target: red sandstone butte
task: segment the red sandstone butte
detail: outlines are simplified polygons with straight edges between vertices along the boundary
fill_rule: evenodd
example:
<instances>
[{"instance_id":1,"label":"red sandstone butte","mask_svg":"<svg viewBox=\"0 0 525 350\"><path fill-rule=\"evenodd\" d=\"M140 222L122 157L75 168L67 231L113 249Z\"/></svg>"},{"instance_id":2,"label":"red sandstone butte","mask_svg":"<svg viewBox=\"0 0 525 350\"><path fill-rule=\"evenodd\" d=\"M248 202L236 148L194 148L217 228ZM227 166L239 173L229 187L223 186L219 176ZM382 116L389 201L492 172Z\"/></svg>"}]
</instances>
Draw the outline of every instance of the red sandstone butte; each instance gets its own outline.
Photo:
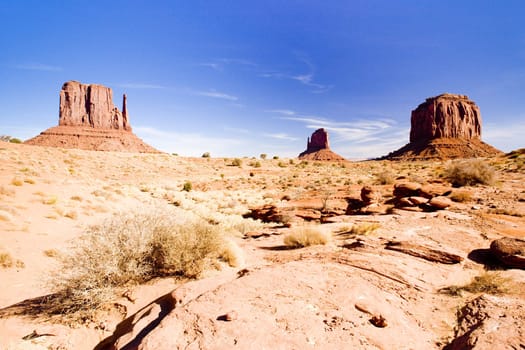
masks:
<instances>
[{"instance_id":1,"label":"red sandstone butte","mask_svg":"<svg viewBox=\"0 0 525 350\"><path fill-rule=\"evenodd\" d=\"M39 135L26 141L27 144L44 146L104 151L117 151L151 153L158 153L158 151L145 143L132 132L127 111L127 97L123 95L122 113L113 103L113 94L110 88L95 84L85 84L75 81L69 81L64 83L60 92L59 119L59 125L45 130Z\"/></svg>"},{"instance_id":2,"label":"red sandstone butte","mask_svg":"<svg viewBox=\"0 0 525 350\"><path fill-rule=\"evenodd\" d=\"M345 160L343 157L337 154L330 150L328 138L328 132L324 128L320 128L313 133L311 137L308 138L307 143L307 149L299 155L299 159L306 160L338 161Z\"/></svg>"},{"instance_id":3,"label":"red sandstone butte","mask_svg":"<svg viewBox=\"0 0 525 350\"><path fill-rule=\"evenodd\" d=\"M444 159L461 158L488 157L500 154L502 152L481 141L481 134L482 122L479 107L465 95L458 95L445 93L428 99L412 111L411 118L410 143L383 158L389 159L404 160L429 159Z\"/></svg>"}]
</instances>

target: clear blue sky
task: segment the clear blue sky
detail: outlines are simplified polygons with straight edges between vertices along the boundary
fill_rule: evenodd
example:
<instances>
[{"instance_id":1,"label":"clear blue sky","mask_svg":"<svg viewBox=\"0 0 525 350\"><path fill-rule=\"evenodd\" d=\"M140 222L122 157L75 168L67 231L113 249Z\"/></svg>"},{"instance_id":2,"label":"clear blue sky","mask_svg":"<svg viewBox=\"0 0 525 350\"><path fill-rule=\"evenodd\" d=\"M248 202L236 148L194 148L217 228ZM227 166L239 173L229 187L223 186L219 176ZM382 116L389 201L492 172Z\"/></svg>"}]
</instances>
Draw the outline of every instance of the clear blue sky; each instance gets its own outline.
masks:
<instances>
[{"instance_id":1,"label":"clear blue sky","mask_svg":"<svg viewBox=\"0 0 525 350\"><path fill-rule=\"evenodd\" d=\"M525 146L525 2L520 0L497 1L479 0L396 0L296 1L292 0L126 1L47 1L0 0L0 133L26 139L58 123L59 88L68 80L101 84L113 88L115 104L120 107L122 93L127 93L131 125L138 136L161 150L189 156L210 152L212 156L257 156L261 153L284 156L295 156L305 149L307 137L318 127L328 128L332 150L350 159L375 157L385 154L409 142L410 112L427 98L445 92L466 94L479 105L483 119L482 139L505 151Z\"/></svg>"}]
</instances>

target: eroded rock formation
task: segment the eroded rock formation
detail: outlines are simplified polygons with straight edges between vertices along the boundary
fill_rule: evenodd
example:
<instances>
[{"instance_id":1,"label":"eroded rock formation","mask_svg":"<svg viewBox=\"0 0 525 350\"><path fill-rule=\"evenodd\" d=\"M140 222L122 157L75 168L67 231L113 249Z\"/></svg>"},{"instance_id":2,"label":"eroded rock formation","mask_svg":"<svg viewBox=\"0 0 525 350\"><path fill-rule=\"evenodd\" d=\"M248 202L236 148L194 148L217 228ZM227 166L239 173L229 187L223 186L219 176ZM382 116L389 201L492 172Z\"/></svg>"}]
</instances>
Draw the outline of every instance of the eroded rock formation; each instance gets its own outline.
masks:
<instances>
[{"instance_id":1,"label":"eroded rock formation","mask_svg":"<svg viewBox=\"0 0 525 350\"><path fill-rule=\"evenodd\" d=\"M76 148L90 150L140 152L154 153L158 152L131 132L132 131L127 110L127 97L123 95L122 112L113 103L113 94L110 88L95 84L85 84L75 81L69 81L64 83L60 92L59 119L59 125L46 130L39 135L25 142L26 144L67 148Z\"/></svg>"},{"instance_id":2,"label":"eroded rock formation","mask_svg":"<svg viewBox=\"0 0 525 350\"><path fill-rule=\"evenodd\" d=\"M344 158L330 150L328 138L328 132L324 128L320 128L315 131L312 136L308 138L307 143L307 149L299 155L299 159L312 160L318 160L331 161L344 160Z\"/></svg>"},{"instance_id":3,"label":"eroded rock formation","mask_svg":"<svg viewBox=\"0 0 525 350\"><path fill-rule=\"evenodd\" d=\"M429 98L412 111L411 118L410 142L425 141L438 138L448 138L481 139L481 116L478 106L465 95L442 94L438 96Z\"/></svg>"},{"instance_id":4,"label":"eroded rock formation","mask_svg":"<svg viewBox=\"0 0 525 350\"><path fill-rule=\"evenodd\" d=\"M481 141L481 114L478 106L466 96L445 93L428 99L411 112L411 120L410 143L383 158L404 160L419 159L440 159L484 157L497 155L502 152Z\"/></svg>"},{"instance_id":5,"label":"eroded rock formation","mask_svg":"<svg viewBox=\"0 0 525 350\"><path fill-rule=\"evenodd\" d=\"M123 104L122 113L113 103L112 89L100 85L92 84L83 84L76 81L69 81L64 84L60 93L59 126L82 126L100 129L110 129L131 131L128 121L126 103L126 95L123 96Z\"/></svg>"}]
</instances>

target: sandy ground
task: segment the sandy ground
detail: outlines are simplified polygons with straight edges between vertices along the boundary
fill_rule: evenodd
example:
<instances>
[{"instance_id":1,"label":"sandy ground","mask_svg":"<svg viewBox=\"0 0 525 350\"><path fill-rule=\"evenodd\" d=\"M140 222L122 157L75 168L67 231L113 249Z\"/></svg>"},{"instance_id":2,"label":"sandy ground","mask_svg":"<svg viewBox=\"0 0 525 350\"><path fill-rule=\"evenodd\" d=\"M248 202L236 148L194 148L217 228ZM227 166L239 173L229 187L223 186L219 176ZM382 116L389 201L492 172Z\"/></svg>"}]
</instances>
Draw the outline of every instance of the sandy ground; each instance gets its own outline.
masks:
<instances>
[{"instance_id":1,"label":"sandy ground","mask_svg":"<svg viewBox=\"0 0 525 350\"><path fill-rule=\"evenodd\" d=\"M342 215L330 223L294 223L291 229L241 218L250 208L270 204L285 207L319 207L324 204L335 211L345 211L345 196L357 196L363 185L370 184L386 196L392 192L392 184L375 185L377 175L386 169L411 181L430 182L438 179L444 164L427 162L401 163L377 162L300 164L299 160L277 159L242 159L242 166L232 166L232 159L186 158L165 154L139 154L69 150L3 143L0 147L0 252L11 259L11 267L0 267L0 349L91 349L96 348L157 349L221 349L233 347L241 349L349 349L442 349L453 341L458 323L457 311L480 296L466 292L457 298L438 291L442 288L464 284L484 272L484 262L471 256L472 250L489 248L491 240L505 236L525 238L525 173L510 160L501 158L491 160L498 173L495 186L467 187L471 199L447 210L432 212L414 212L398 210L386 215ZM188 214L231 224L230 240L238 247L244 262L235 268L224 265L221 270L208 272L200 281L181 282L167 277L133 289L134 301L119 300L127 309L126 318L134 315L139 321L125 326L119 340L115 331L121 320L109 317L101 321L72 327L38 317L16 316L11 312L16 304L52 293L53 286L46 283L52 270L58 267L56 256L88 227L116 214L141 210L146 207L172 206L175 201ZM497 348L525 348L525 338L519 326L525 319L525 312L516 314L525 297L525 270L509 269L498 272L509 279L510 291L483 305L496 305L489 314L496 314L506 307L506 323L482 332L478 338L487 339ZM313 225L332 237L328 245L289 250L283 248L283 237L297 225ZM385 248L385 244L392 240L409 242L460 256L464 259L458 264L436 263ZM340 235L346 228L363 224L377 224L377 229L369 235L358 237ZM373 317L384 317L386 327L374 326ZM191 181L193 189L189 192L181 191L186 181ZM143 307L149 310L144 317L137 317ZM42 336L24 340L33 331ZM232 321L224 321L226 314L234 316Z\"/></svg>"}]
</instances>

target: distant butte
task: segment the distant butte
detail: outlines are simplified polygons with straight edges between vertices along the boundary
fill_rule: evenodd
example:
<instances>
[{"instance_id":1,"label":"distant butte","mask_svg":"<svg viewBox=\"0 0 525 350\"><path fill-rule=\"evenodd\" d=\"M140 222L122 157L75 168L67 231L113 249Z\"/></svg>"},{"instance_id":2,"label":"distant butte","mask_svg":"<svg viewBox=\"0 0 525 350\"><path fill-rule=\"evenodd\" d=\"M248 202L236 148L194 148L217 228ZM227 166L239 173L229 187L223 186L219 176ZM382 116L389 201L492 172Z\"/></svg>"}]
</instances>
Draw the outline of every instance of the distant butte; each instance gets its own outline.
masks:
<instances>
[{"instance_id":1,"label":"distant butte","mask_svg":"<svg viewBox=\"0 0 525 350\"><path fill-rule=\"evenodd\" d=\"M85 84L75 81L69 81L64 83L60 92L59 121L58 126L47 129L34 138L25 141L26 144L44 146L67 148L75 148L87 150L136 152L145 153L159 153L159 151L148 145L135 135L132 131L127 110L127 97L123 95L122 113L113 103L112 92L110 88L95 84Z\"/></svg>"},{"instance_id":2,"label":"distant butte","mask_svg":"<svg viewBox=\"0 0 525 350\"><path fill-rule=\"evenodd\" d=\"M382 158L396 160L441 159L488 157L503 153L481 140L481 129L482 125L479 107L465 95L460 95L445 93L428 99L412 111L411 118L410 143Z\"/></svg>"},{"instance_id":3,"label":"distant butte","mask_svg":"<svg viewBox=\"0 0 525 350\"><path fill-rule=\"evenodd\" d=\"M307 143L307 149L299 155L299 159L306 160L333 161L338 161L345 160L343 157L337 154L330 150L327 131L323 128L320 128L313 133L311 137L308 138Z\"/></svg>"}]
</instances>

